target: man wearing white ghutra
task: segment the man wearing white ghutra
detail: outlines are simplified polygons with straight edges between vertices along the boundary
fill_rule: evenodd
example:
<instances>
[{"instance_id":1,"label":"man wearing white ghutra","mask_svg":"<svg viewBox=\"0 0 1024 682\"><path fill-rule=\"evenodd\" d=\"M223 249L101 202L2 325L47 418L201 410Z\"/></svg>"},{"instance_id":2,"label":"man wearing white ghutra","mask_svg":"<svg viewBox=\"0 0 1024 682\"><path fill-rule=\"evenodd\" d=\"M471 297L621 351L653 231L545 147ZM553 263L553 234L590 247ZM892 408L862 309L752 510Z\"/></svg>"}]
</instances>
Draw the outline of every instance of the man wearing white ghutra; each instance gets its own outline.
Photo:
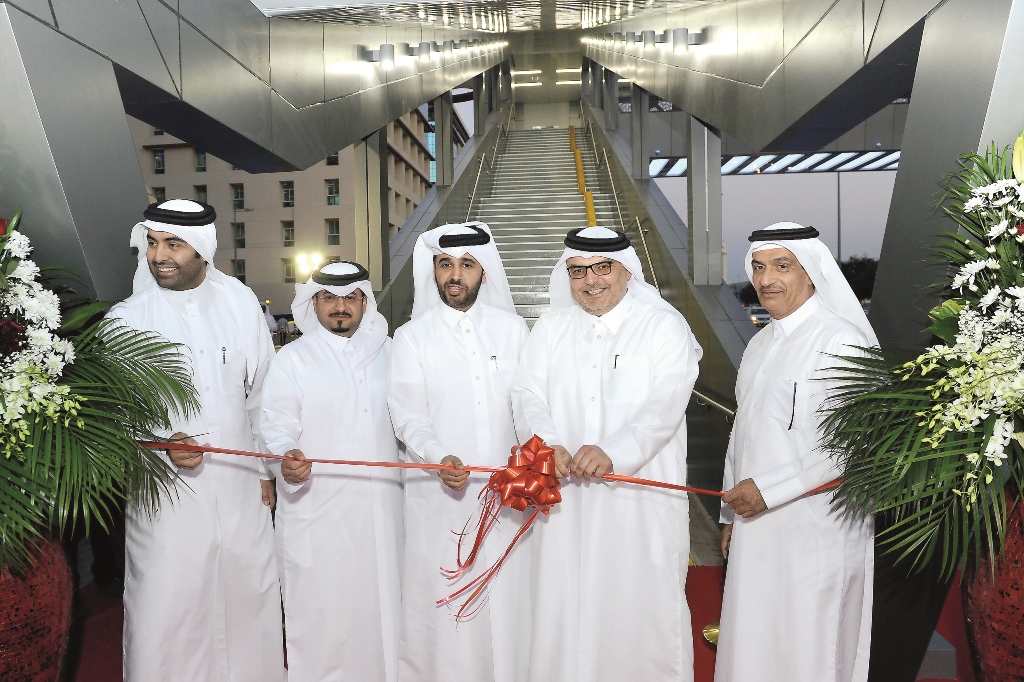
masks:
<instances>
[{"instance_id":1,"label":"man wearing white ghutra","mask_svg":"<svg viewBox=\"0 0 1024 682\"><path fill-rule=\"evenodd\" d=\"M308 458L398 462L398 448L387 409L387 385L391 343L386 320L377 310L368 272L359 263L330 262L313 272L307 282L297 284L291 311L303 337L283 347L267 375L262 428L270 452L292 458L270 464L280 474L276 532L282 568L282 587L288 643L289 682L318 682L322 680L358 680L368 682L397 681L402 527L402 480L395 469L313 464Z\"/></svg>"},{"instance_id":2,"label":"man wearing white ghutra","mask_svg":"<svg viewBox=\"0 0 1024 682\"><path fill-rule=\"evenodd\" d=\"M867 679L873 595L873 517L849 513L831 503L831 493L806 494L841 475L836 456L821 448L823 410L837 385L839 357L861 354L859 349L877 345L877 339L858 301L829 250L818 238L818 230L793 223L778 223L752 233L745 263L747 274L772 320L751 339L742 357L736 382L737 413L726 457L721 520L725 525L721 547L728 560L716 664L715 682L863 682Z\"/></svg>"},{"instance_id":3,"label":"man wearing white ghutra","mask_svg":"<svg viewBox=\"0 0 1024 682\"><path fill-rule=\"evenodd\" d=\"M394 333L389 404L396 434L405 444L409 461L506 467L511 448L518 443L512 412L511 390L528 332L525 321L516 314L503 267L488 227L482 223L440 226L419 236L413 255L415 296L412 319ZM474 580L502 554L522 522L522 513L504 507L471 572L447 582L438 568L455 566L457 532L481 513L478 496L489 476L454 470L440 473L408 471L405 481L405 562L403 576L403 616L399 677L402 682L441 680L448 682L521 682L525 669L530 623L528 592L530 531L521 539L490 586L488 596L474 616L456 625L453 607L433 605L435 601Z\"/></svg>"},{"instance_id":4,"label":"man wearing white ghutra","mask_svg":"<svg viewBox=\"0 0 1024 682\"><path fill-rule=\"evenodd\" d=\"M685 493L600 481L609 471L685 485L687 443L685 414L702 352L684 318L644 280L639 260L626 235L599 226L571 230L565 239L566 248L550 276L551 309L533 327L514 393L520 396L528 427L555 449L557 472L563 479L562 502L535 524L532 594L534 622L528 682L672 682L693 680L693 652L689 613L684 592L689 550L688 505Z\"/></svg>"}]
</instances>

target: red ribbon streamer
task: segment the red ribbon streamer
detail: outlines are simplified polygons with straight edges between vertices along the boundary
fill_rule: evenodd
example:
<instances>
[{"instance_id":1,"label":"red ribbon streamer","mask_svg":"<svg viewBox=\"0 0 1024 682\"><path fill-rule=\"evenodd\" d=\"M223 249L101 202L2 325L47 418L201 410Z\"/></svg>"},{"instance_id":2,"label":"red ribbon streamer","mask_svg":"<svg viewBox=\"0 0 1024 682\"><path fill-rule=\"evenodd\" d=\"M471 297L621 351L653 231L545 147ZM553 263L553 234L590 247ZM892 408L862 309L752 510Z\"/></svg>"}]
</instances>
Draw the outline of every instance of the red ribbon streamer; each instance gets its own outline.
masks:
<instances>
[{"instance_id":1,"label":"red ribbon streamer","mask_svg":"<svg viewBox=\"0 0 1024 682\"><path fill-rule=\"evenodd\" d=\"M468 520L459 536L456 569L440 568L450 581L464 574L473 564L478 555L485 537L497 520L501 507L506 506L522 511L533 509L502 555L493 565L472 581L455 592L437 601L438 605L447 604L469 591L473 590L456 614L457 621L472 617L479 609L479 605L467 614L466 609L474 603L497 573L519 540L530 528L540 512L547 515L552 507L561 501L560 484L555 475L554 450L535 434L525 445L514 447L507 467L463 466L459 470L493 474L480 495L483 505L473 546L465 560L461 559L462 541L467 535ZM294 460L287 456L173 442L138 441L139 446L158 449L216 453L278 460ZM453 465L420 463L351 460L305 459L311 463L426 470L454 470ZM605 474L601 480L606 480L721 497L725 492L614 474ZM810 491L805 495L812 495L838 487L840 480L834 480Z\"/></svg>"},{"instance_id":2,"label":"red ribbon streamer","mask_svg":"<svg viewBox=\"0 0 1024 682\"><path fill-rule=\"evenodd\" d=\"M539 513L548 514L551 508L561 501L560 484L556 476L553 448L547 446L539 436L534 435L524 446L513 448L507 468L494 473L479 496L483 504L473 546L467 558L462 560L462 544L467 534L468 520L459 536L457 551L457 569L440 569L450 581L464 574L475 562L487 534L497 521L502 506L508 506L519 511L534 510L522 525L501 557L488 569L457 591L437 601L437 605L449 603L472 589L471 593L456 613L456 621L471 617L479 610L480 606L467 613L467 609L484 591L486 587L497 574L521 537L529 530Z\"/></svg>"}]
</instances>

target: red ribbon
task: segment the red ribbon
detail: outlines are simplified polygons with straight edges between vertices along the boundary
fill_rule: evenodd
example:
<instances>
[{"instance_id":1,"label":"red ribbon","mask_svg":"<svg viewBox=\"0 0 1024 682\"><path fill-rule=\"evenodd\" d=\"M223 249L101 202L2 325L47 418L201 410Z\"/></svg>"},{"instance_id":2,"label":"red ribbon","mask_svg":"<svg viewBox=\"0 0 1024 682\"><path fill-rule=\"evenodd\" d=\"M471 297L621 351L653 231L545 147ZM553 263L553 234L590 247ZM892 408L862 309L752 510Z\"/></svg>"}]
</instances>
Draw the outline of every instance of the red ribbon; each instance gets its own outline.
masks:
<instances>
[{"instance_id":1,"label":"red ribbon","mask_svg":"<svg viewBox=\"0 0 1024 682\"><path fill-rule=\"evenodd\" d=\"M521 537L529 530L539 513L548 514L551 508L561 501L560 484L556 476L553 448L547 446L539 436L534 435L524 446L513 448L507 468L494 473L479 496L483 503L473 546L467 558L462 560L462 544L467 534L468 520L459 536L457 555L457 569L440 569L450 581L464 574L475 562L486 536L497 520L502 507L508 506L519 511L534 510L523 524L499 559L489 568L472 581L455 592L437 601L438 605L448 603L471 590L473 591L460 607L456 615L457 621L472 617L479 609L479 605L467 613L467 608L483 594L486 587L497 574Z\"/></svg>"}]
</instances>

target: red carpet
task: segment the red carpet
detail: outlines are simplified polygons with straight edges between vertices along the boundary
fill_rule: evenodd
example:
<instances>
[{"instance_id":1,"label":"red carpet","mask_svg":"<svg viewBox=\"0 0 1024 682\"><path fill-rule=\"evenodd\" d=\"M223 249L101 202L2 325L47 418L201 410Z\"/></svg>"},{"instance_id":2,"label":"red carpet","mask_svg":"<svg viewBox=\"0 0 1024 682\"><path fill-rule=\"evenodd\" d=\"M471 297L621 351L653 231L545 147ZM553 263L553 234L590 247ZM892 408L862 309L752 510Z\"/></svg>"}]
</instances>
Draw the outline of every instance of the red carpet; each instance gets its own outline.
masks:
<instances>
[{"instance_id":1,"label":"red carpet","mask_svg":"<svg viewBox=\"0 0 1024 682\"><path fill-rule=\"evenodd\" d=\"M121 600L104 596L97 591L94 585L89 585L78 592L87 615L82 620L80 655L74 682L121 682L123 609ZM716 649L705 641L702 632L705 625L719 621L724 581L724 567L701 566L690 567L686 586L687 599L690 606L695 654L695 682L713 682ZM936 630L958 650L958 682L975 682L971 668L959 590L955 581Z\"/></svg>"}]
</instances>

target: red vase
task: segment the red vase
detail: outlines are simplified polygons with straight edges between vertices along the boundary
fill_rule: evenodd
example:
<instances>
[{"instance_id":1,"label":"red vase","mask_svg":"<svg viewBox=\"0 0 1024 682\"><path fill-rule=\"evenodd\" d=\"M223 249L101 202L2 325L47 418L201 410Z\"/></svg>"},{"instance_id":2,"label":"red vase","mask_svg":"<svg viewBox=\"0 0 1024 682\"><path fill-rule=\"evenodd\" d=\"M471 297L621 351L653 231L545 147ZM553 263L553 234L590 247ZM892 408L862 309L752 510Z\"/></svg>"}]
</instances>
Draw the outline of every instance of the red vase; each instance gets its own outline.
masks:
<instances>
[{"instance_id":1,"label":"red vase","mask_svg":"<svg viewBox=\"0 0 1024 682\"><path fill-rule=\"evenodd\" d=\"M7 682L45 682L58 681L66 652L71 621L73 584L71 569L59 542L47 542L42 544L32 566L25 576L14 575L6 568L0 571L0 680Z\"/></svg>"},{"instance_id":2,"label":"red vase","mask_svg":"<svg viewBox=\"0 0 1024 682\"><path fill-rule=\"evenodd\" d=\"M1009 515L1003 555L997 559L994 572L987 557L972 562L962 584L963 601L977 682L1001 682L1009 680L1024 680L1024 504L1018 501Z\"/></svg>"}]
</instances>

